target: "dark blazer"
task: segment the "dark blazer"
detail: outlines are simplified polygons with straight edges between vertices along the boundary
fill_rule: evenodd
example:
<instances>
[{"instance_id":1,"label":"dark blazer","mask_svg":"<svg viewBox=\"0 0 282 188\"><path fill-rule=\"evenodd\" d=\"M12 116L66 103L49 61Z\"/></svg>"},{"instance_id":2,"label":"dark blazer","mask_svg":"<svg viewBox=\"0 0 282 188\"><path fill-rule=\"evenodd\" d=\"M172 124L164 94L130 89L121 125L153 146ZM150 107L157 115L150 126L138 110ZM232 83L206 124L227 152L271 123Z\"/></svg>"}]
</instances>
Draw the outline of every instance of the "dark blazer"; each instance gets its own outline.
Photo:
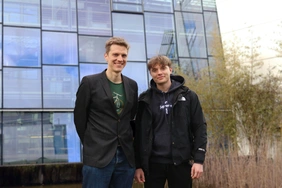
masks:
<instances>
[{"instance_id":1,"label":"dark blazer","mask_svg":"<svg viewBox=\"0 0 282 188\"><path fill-rule=\"evenodd\" d=\"M123 82L126 96L126 102L123 110L120 116L117 114L113 99L106 75L105 71L98 74L95 74L83 77L77 92L74 113L74 122L79 136L83 146L83 164L99 168L105 167L111 161L115 154L119 142L131 166L135 166L134 158L133 139L133 132L130 123L134 118L137 109L138 91L137 83L133 80L127 77L122 75Z\"/></svg>"}]
</instances>

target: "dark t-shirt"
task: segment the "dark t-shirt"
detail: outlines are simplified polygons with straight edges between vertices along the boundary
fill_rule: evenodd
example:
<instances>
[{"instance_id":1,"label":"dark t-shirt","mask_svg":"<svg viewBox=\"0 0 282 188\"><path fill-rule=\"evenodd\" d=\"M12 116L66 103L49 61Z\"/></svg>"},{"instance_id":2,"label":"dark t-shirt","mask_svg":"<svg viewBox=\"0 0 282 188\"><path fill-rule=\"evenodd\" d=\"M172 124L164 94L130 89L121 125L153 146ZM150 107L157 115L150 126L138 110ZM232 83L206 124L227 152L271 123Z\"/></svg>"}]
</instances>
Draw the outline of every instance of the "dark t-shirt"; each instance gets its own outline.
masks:
<instances>
[{"instance_id":1,"label":"dark t-shirt","mask_svg":"<svg viewBox=\"0 0 282 188\"><path fill-rule=\"evenodd\" d=\"M109 83L112 94L115 106L116 106L116 111L119 116L120 116L125 105L126 99L123 83L116 84L110 81L109 82Z\"/></svg>"}]
</instances>

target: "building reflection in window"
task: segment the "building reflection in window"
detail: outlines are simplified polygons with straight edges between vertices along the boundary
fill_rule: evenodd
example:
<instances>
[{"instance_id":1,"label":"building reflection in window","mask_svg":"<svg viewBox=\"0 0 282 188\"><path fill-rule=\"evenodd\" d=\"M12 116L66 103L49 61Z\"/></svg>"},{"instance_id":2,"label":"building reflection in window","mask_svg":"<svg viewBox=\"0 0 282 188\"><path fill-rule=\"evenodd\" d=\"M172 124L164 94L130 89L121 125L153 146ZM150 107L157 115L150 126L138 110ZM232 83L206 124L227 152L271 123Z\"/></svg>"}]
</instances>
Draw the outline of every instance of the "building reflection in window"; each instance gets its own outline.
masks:
<instances>
[{"instance_id":1,"label":"building reflection in window","mask_svg":"<svg viewBox=\"0 0 282 188\"><path fill-rule=\"evenodd\" d=\"M65 162L80 162L80 142L75 130L75 126L73 124L73 117L72 113L64 113L56 112L52 113L30 112L3 112L3 164L9 165L16 164L44 163Z\"/></svg>"}]
</instances>

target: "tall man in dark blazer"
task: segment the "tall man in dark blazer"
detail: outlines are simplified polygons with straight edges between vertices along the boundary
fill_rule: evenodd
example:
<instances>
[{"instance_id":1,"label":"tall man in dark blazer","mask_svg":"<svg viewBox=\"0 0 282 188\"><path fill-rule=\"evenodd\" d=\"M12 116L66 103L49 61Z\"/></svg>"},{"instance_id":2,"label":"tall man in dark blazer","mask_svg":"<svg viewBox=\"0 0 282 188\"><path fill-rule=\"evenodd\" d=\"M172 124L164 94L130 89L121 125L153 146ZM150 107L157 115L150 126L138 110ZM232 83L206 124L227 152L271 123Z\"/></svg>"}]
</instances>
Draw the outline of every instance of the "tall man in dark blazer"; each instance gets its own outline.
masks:
<instances>
[{"instance_id":1,"label":"tall man in dark blazer","mask_svg":"<svg viewBox=\"0 0 282 188\"><path fill-rule=\"evenodd\" d=\"M130 123L134 118L137 109L138 91L137 83L133 80L125 76L121 73L127 62L129 47L128 43L122 38L116 37L112 37L107 41L105 46L106 50L104 57L108 65L107 69L100 73L86 76L82 80L77 92L74 113L74 122L79 136L83 146L83 167L82 171L83 177L83 188L106 188L110 187L119 188L131 188L134 176L135 168L133 142L133 131Z\"/></svg>"}]
</instances>

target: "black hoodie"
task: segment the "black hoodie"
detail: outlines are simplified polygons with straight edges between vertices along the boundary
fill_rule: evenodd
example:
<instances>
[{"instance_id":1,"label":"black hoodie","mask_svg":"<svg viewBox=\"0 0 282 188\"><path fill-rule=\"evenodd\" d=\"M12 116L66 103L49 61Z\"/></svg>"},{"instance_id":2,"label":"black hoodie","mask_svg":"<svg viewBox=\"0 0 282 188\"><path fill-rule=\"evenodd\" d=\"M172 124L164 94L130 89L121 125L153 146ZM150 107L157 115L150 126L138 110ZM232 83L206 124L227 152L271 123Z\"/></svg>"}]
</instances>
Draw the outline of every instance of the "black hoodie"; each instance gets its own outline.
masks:
<instances>
[{"instance_id":1,"label":"black hoodie","mask_svg":"<svg viewBox=\"0 0 282 188\"><path fill-rule=\"evenodd\" d=\"M180 76L171 75L172 85L169 91L165 94L157 91L155 82L151 81L151 88L140 94L138 104L138 109L135 120L136 127L136 132L134 140L135 154L136 168L142 168L146 174L148 174L149 168L149 163L162 163L178 165L193 159L195 163L203 164L205 159L207 140L206 123L197 94L184 85L184 78ZM163 100L166 99L168 105L162 106L161 100ZM171 109L170 107L171 101L173 103ZM160 122L156 123L157 118ZM165 109L162 112L161 108ZM168 112L168 116L165 114ZM159 117L154 117L156 115Z\"/></svg>"},{"instance_id":2,"label":"black hoodie","mask_svg":"<svg viewBox=\"0 0 282 188\"><path fill-rule=\"evenodd\" d=\"M172 76L171 82L172 82L171 86L168 92L163 92L158 89L155 82L151 79L151 87L153 91L152 94L152 98L150 106L153 116L153 142L152 153L150 161L160 163L171 164L173 163L172 159L171 150L171 123L170 125L171 117L171 111L173 104L173 91L180 87L184 84L184 79L183 82L179 82L181 77L176 76Z\"/></svg>"}]
</instances>

